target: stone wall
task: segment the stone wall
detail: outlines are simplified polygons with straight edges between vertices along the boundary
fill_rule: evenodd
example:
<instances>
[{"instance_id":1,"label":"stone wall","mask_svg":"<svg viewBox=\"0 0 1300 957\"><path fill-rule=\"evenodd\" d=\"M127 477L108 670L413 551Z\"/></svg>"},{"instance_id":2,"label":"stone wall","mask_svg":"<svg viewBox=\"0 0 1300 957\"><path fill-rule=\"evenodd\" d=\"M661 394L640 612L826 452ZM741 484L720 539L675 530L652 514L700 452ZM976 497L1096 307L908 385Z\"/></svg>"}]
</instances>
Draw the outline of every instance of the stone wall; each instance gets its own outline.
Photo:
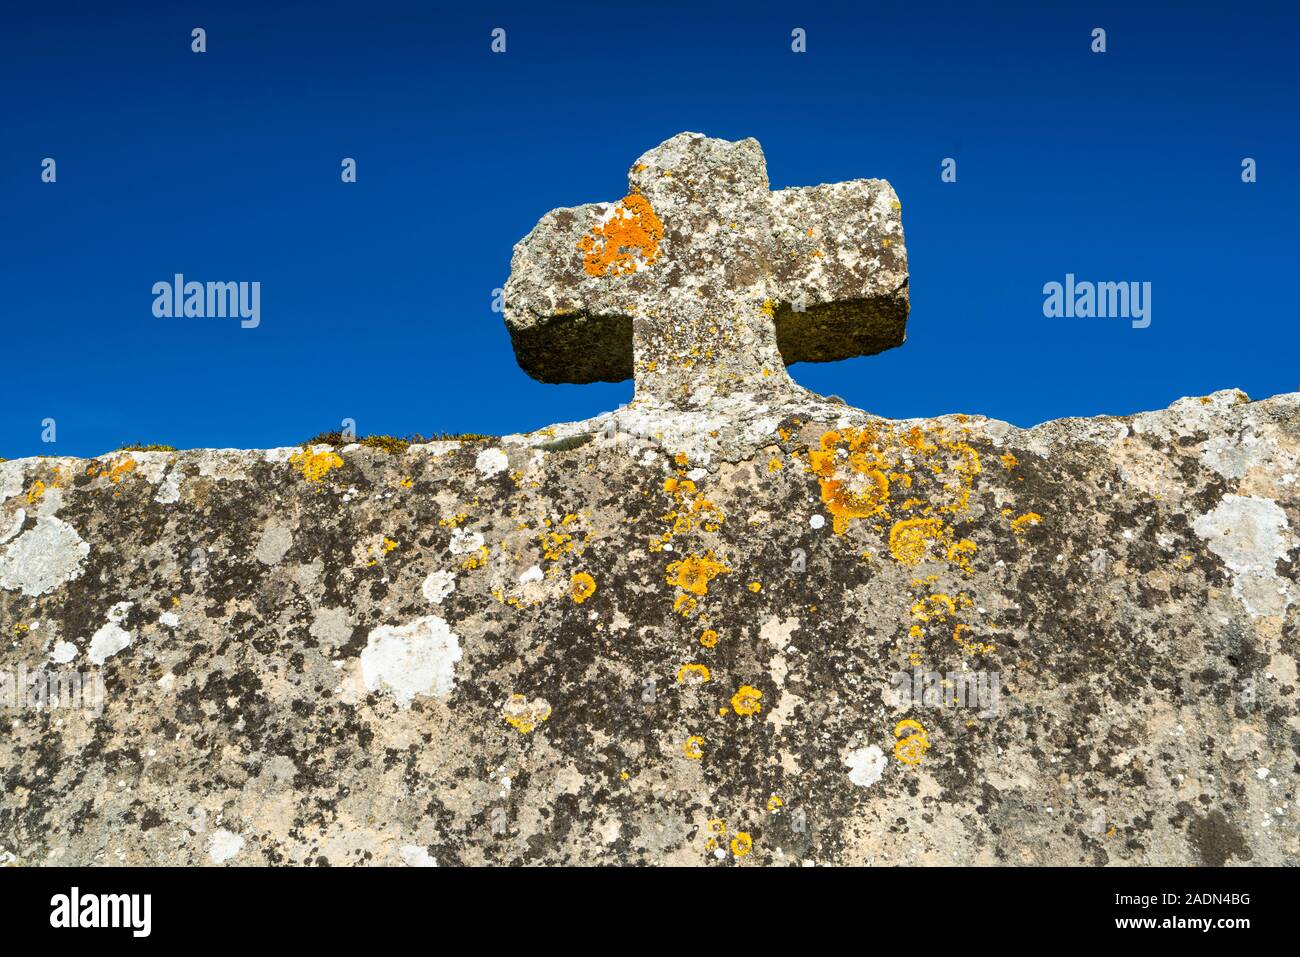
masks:
<instances>
[{"instance_id":1,"label":"stone wall","mask_svg":"<svg viewBox=\"0 0 1300 957\"><path fill-rule=\"evenodd\" d=\"M0 463L0 691L0 856L17 864L407 863L904 864L1283 864L1297 861L1297 625L1300 620L1300 394L1253 402L1230 390L1133 417L1062 420L1025 431L976 416L896 423L813 397L668 414L646 406L502 440L416 445L396 455L366 447L118 453L91 460L44 458Z\"/></svg>"}]
</instances>

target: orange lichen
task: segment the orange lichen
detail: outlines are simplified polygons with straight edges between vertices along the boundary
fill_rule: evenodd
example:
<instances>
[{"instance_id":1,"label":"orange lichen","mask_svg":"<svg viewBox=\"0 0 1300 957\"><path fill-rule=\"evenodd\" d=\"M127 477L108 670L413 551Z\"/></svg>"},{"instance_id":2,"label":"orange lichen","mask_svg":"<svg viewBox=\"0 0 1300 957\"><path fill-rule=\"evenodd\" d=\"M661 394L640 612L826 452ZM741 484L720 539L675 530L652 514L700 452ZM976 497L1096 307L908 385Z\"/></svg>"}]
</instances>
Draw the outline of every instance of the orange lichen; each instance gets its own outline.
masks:
<instances>
[{"instance_id":1,"label":"orange lichen","mask_svg":"<svg viewBox=\"0 0 1300 957\"><path fill-rule=\"evenodd\" d=\"M663 236L663 225L646 198L634 193L627 196L615 206L611 217L604 223L595 227L579 242L578 247L583 253L584 270L591 276L620 275L634 273L641 267L653 264L659 256L659 243Z\"/></svg>"},{"instance_id":2,"label":"orange lichen","mask_svg":"<svg viewBox=\"0 0 1300 957\"><path fill-rule=\"evenodd\" d=\"M711 648L715 647L718 640L718 636L716 631L712 629L708 629L703 632L700 637L700 642L704 647Z\"/></svg>"},{"instance_id":3,"label":"orange lichen","mask_svg":"<svg viewBox=\"0 0 1300 957\"><path fill-rule=\"evenodd\" d=\"M702 596L708 592L708 583L717 575L731 572L724 563L716 560L711 550L702 556L689 555L684 559L670 563L667 567L667 583L679 587L694 595Z\"/></svg>"},{"instance_id":4,"label":"orange lichen","mask_svg":"<svg viewBox=\"0 0 1300 957\"><path fill-rule=\"evenodd\" d=\"M918 518L899 521L894 524L889 533L889 549L894 558L903 564L914 567L927 556L931 542L943 540L944 528L941 520L933 518Z\"/></svg>"},{"instance_id":5,"label":"orange lichen","mask_svg":"<svg viewBox=\"0 0 1300 957\"><path fill-rule=\"evenodd\" d=\"M570 596L575 603L581 604L593 595L596 590L596 584L594 578L586 572L579 572L572 575L571 583Z\"/></svg>"},{"instance_id":6,"label":"orange lichen","mask_svg":"<svg viewBox=\"0 0 1300 957\"><path fill-rule=\"evenodd\" d=\"M128 457L117 463L109 472L105 473L110 480L115 484L120 483L125 476L136 469L136 461L132 458Z\"/></svg>"},{"instance_id":7,"label":"orange lichen","mask_svg":"<svg viewBox=\"0 0 1300 957\"><path fill-rule=\"evenodd\" d=\"M877 520L887 522L908 517L893 513L919 512L925 517L936 511L959 514L967 510L973 484L980 471L979 453L943 426L900 428L884 424L826 431L816 447L807 452L808 469L819 478L822 500L832 517L834 533L843 535L853 520ZM937 526L908 526L902 534L915 547L915 535L929 530L937 540L951 545L950 530ZM910 493L896 506L891 493L894 484ZM963 565L968 553L964 547L953 553L954 562ZM917 553L914 547L903 551L908 557Z\"/></svg>"}]
</instances>

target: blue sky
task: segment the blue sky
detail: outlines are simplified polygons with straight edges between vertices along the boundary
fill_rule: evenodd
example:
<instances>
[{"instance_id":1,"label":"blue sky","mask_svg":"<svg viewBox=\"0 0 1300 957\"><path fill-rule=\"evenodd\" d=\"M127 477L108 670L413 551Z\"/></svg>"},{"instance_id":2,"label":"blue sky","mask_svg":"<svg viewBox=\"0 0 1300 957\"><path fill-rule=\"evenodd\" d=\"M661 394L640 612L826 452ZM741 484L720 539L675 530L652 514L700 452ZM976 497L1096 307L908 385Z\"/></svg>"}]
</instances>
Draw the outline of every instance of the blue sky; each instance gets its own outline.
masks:
<instances>
[{"instance_id":1,"label":"blue sky","mask_svg":"<svg viewBox=\"0 0 1300 957\"><path fill-rule=\"evenodd\" d=\"M0 26L0 297L7 357L0 375L0 456L101 453L129 441L250 448L294 443L353 418L361 433L512 432L591 415L630 399L631 384L541 385L518 369L491 292L506 281L512 247L549 208L622 197L627 167L642 152L683 129L762 142L773 188L863 177L887 177L902 199L913 303L905 346L871 358L791 368L801 384L895 418L963 411L1032 424L1049 418L1161 408L1179 396L1238 386L1258 398L1299 387L1296 275L1299 204L1295 4L1098 3L629 5L478 4L452 12L430 3L176 3L9 5ZM261 326L242 330L237 320L154 317L152 285L179 272L191 279L261 282ZM1151 282L1151 323L1043 317L1043 285L1070 273L1087 280ZM340 182L341 158L357 158L358 183ZM489 52L492 28L507 29L507 53ZM190 30L206 28L208 52L191 53ZM1107 29L1107 53L1090 52L1092 28ZM790 52L792 28L806 29L808 53ZM1258 183L1241 182L1242 158L1257 159ZM41 183L42 158L57 159L57 183ZM943 158L957 159L957 183L940 182ZM44 419L57 421L57 443L41 443Z\"/></svg>"}]
</instances>

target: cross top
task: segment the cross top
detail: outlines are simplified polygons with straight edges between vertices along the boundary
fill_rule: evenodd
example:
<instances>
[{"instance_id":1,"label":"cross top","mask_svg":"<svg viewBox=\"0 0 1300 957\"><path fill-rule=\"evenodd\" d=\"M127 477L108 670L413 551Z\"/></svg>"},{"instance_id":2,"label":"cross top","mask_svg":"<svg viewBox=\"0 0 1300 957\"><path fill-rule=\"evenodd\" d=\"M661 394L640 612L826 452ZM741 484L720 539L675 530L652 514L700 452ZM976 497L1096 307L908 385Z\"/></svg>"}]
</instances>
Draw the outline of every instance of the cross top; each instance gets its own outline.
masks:
<instances>
[{"instance_id":1,"label":"cross top","mask_svg":"<svg viewBox=\"0 0 1300 957\"><path fill-rule=\"evenodd\" d=\"M677 405L735 392L762 393L795 388L784 367L796 361L830 361L879 352L903 343L909 306L907 266L899 201L886 180L862 180L770 191L762 148L753 138L734 142L682 132L641 156L629 171L629 192L621 201L552 210L515 247L505 292L505 318L520 367L541 382L635 381L636 396Z\"/></svg>"}]
</instances>

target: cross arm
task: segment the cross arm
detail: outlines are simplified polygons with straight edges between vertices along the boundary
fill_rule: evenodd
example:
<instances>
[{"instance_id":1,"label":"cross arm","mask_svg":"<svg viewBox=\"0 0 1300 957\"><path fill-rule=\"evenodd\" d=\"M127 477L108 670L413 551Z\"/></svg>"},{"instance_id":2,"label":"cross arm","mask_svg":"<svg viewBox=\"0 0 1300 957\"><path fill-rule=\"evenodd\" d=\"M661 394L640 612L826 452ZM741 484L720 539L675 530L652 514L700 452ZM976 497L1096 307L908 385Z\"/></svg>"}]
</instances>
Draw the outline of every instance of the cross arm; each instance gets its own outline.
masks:
<instances>
[{"instance_id":1,"label":"cross arm","mask_svg":"<svg viewBox=\"0 0 1300 957\"><path fill-rule=\"evenodd\" d=\"M822 362L872 354L903 344L909 306L907 258L901 221L901 205L887 180L860 179L838 183L778 190L771 194L775 240L772 269L781 296L775 315L778 347L786 364L801 361Z\"/></svg>"}]
</instances>

